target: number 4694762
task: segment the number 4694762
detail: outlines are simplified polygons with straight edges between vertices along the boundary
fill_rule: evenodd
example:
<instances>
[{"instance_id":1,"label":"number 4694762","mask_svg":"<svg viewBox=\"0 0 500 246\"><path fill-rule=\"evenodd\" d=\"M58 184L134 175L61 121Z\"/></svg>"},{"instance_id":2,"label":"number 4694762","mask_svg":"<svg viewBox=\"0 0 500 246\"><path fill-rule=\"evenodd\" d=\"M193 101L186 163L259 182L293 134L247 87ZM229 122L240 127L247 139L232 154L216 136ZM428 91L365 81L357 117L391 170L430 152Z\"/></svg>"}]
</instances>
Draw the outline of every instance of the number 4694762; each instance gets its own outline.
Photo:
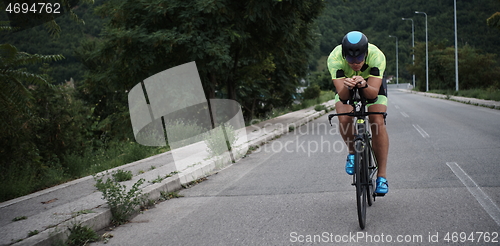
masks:
<instances>
[{"instance_id":1,"label":"number 4694762","mask_svg":"<svg viewBox=\"0 0 500 246\"><path fill-rule=\"evenodd\" d=\"M6 8L6 12L17 14L22 13L32 13L45 14L60 13L60 9L61 7L60 3L34 3L30 5L27 3L9 3Z\"/></svg>"},{"instance_id":2,"label":"number 4694762","mask_svg":"<svg viewBox=\"0 0 500 246\"><path fill-rule=\"evenodd\" d=\"M499 242L498 240L498 236L499 236L498 232L473 232L469 234L464 232L449 232L447 233L446 233L443 239L446 242L451 242L455 243L460 242L464 243L465 242L476 242L495 243Z\"/></svg>"}]
</instances>

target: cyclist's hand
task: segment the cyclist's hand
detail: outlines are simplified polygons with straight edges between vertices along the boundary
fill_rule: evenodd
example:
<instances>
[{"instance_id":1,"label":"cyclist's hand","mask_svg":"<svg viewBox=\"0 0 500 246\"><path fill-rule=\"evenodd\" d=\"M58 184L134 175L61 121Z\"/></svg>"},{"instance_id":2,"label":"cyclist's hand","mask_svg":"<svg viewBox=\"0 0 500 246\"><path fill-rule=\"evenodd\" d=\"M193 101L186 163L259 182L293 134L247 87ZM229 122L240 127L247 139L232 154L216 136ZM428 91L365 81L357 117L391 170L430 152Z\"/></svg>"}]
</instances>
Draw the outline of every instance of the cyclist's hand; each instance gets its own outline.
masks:
<instances>
[{"instance_id":1,"label":"cyclist's hand","mask_svg":"<svg viewBox=\"0 0 500 246\"><path fill-rule=\"evenodd\" d=\"M362 88L366 86L367 82L366 81L363 77L359 76L353 76L353 78L352 79L355 84L358 88Z\"/></svg>"},{"instance_id":2,"label":"cyclist's hand","mask_svg":"<svg viewBox=\"0 0 500 246\"><path fill-rule=\"evenodd\" d=\"M344 81L344 86L348 88L350 90L355 87L357 82L354 80L354 76L353 78L345 78Z\"/></svg>"}]
</instances>

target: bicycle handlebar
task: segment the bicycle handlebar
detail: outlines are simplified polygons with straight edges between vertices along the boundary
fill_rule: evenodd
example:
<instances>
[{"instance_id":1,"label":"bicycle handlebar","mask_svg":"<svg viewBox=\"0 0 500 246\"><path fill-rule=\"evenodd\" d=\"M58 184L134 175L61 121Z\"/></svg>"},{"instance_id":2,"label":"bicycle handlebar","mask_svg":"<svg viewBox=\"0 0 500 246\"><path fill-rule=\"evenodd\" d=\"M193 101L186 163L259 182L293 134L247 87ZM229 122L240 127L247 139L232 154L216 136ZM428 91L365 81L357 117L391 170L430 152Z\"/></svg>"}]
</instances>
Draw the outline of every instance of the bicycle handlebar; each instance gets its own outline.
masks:
<instances>
[{"instance_id":1,"label":"bicycle handlebar","mask_svg":"<svg viewBox=\"0 0 500 246\"><path fill-rule=\"evenodd\" d=\"M329 122L332 126L331 121L331 119L336 116L343 116L360 117L364 117L370 115L377 115L375 114L383 115L385 121L387 114L386 112L365 112L364 107L366 106L367 102L366 98L362 95L359 92L358 88L352 88L353 92L351 97L349 100L349 105L353 106L353 111L349 112L350 113L330 114L328 117ZM361 103L361 107L356 107L356 103ZM363 110L360 109L363 108Z\"/></svg>"}]
</instances>

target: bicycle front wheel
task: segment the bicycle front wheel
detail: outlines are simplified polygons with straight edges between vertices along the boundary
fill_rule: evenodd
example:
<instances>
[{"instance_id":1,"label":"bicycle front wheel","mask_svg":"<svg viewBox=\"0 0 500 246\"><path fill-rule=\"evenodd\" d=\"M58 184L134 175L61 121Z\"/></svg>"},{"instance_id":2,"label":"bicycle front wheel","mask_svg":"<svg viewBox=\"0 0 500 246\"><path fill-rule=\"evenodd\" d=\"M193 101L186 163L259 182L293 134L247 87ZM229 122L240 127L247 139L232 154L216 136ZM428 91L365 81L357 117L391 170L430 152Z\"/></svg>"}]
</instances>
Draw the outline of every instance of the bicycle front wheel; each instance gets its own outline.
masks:
<instances>
[{"instance_id":1,"label":"bicycle front wheel","mask_svg":"<svg viewBox=\"0 0 500 246\"><path fill-rule=\"evenodd\" d=\"M356 191L357 209L359 225L361 229L365 228L366 217L367 197L368 190L367 189L367 181L368 183L366 172L367 168L366 167L366 161L364 158L364 150L365 146L361 141L357 141L355 145L356 150L355 159L355 183Z\"/></svg>"},{"instance_id":2,"label":"bicycle front wheel","mask_svg":"<svg viewBox=\"0 0 500 246\"><path fill-rule=\"evenodd\" d=\"M367 196L368 206L372 206L374 199L373 195L375 190L374 186L373 173L376 170L374 166L375 164L373 157L371 146L372 145L369 145L365 148L364 152L367 174L366 172L367 188L368 195Z\"/></svg>"}]
</instances>

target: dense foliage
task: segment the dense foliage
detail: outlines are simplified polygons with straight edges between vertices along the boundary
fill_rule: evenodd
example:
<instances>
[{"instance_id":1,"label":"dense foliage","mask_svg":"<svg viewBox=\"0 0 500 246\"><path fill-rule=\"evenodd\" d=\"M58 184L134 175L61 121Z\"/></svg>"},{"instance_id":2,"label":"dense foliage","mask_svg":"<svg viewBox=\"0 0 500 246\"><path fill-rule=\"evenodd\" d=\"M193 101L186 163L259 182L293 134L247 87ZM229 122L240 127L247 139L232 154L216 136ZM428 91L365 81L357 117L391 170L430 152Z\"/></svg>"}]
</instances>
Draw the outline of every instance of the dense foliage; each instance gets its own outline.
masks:
<instances>
[{"instance_id":1,"label":"dense foliage","mask_svg":"<svg viewBox=\"0 0 500 246\"><path fill-rule=\"evenodd\" d=\"M194 1L171 0L167 1L107 1L95 11L110 20L103 33L103 39L85 43L78 52L89 71L83 86L88 90L87 100L100 103L96 113L105 119L115 112L115 102L122 106L126 99L126 91L148 77L171 67L192 61L196 62L207 98L227 98L239 101L244 108L244 114L248 118L264 113L274 107L285 106L291 103L300 77L306 74L309 54L314 46L314 20L322 10L323 2L319 0L297 1L254 1L250 2L202 0ZM121 129L115 125L112 129Z\"/></svg>"}]
</instances>

